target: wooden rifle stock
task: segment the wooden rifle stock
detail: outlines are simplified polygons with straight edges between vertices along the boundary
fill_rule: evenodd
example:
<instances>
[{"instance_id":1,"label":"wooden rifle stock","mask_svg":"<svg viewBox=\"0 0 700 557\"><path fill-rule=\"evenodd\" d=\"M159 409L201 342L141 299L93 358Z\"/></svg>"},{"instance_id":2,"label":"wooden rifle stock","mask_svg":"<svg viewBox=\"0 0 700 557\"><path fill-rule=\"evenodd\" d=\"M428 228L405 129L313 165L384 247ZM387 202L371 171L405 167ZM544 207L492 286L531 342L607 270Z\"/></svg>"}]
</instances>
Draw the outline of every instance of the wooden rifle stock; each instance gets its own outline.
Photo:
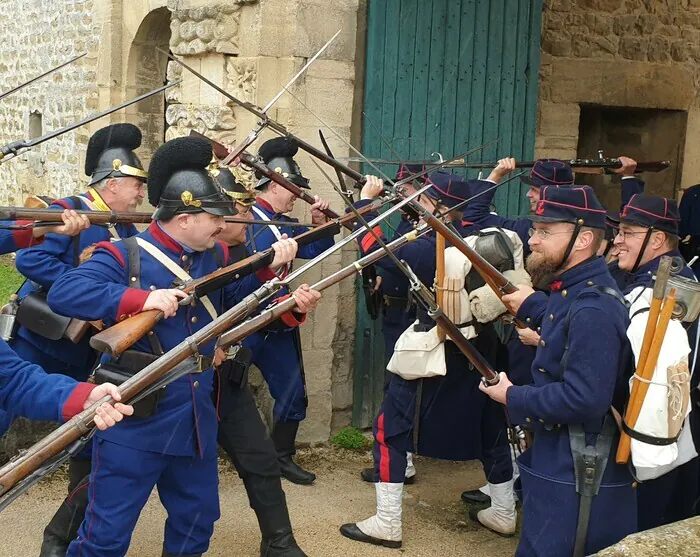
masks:
<instances>
[{"instance_id":1,"label":"wooden rifle stock","mask_svg":"<svg viewBox=\"0 0 700 557\"><path fill-rule=\"evenodd\" d=\"M163 318L163 313L157 310L149 310L130 317L108 328L93 336L90 341L91 346L95 349L115 357L122 353L146 335ZM222 268L204 277L190 281L181 287L184 292L200 297L204 296L271 264L274 257L274 250L270 248L228 266ZM337 221L329 221L323 225L305 232L294 238L298 244L303 246L328 234L336 234L341 227ZM344 219L350 219L348 214Z\"/></svg>"}]
</instances>

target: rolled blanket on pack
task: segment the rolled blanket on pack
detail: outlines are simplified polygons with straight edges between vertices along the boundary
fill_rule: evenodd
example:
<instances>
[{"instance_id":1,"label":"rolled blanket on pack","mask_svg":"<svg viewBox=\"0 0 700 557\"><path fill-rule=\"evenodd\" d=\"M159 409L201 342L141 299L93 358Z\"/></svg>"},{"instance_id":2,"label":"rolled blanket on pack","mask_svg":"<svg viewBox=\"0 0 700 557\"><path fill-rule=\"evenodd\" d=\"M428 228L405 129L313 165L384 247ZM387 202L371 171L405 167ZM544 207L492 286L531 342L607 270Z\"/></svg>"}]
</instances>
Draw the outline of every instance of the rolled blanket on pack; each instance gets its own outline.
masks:
<instances>
[{"instance_id":1,"label":"rolled blanket on pack","mask_svg":"<svg viewBox=\"0 0 700 557\"><path fill-rule=\"evenodd\" d=\"M506 312L506 308L491 287L485 285L470 293L469 298L470 302L471 312L476 320L481 323L487 323L493 321L501 315ZM532 283L529 274L522 268L520 269L506 271L502 274L513 284L525 284L531 287Z\"/></svg>"}]
</instances>

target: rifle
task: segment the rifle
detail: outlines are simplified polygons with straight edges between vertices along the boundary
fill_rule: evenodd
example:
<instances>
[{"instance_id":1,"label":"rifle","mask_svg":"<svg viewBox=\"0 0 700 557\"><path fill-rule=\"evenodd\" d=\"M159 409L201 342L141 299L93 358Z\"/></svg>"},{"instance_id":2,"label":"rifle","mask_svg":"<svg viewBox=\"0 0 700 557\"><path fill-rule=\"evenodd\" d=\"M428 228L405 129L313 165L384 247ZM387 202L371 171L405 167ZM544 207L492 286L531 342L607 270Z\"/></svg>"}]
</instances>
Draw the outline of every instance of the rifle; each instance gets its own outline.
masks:
<instances>
[{"instance_id":1,"label":"rifle","mask_svg":"<svg viewBox=\"0 0 700 557\"><path fill-rule=\"evenodd\" d=\"M618 158L605 158L601 156L596 159L560 159L560 161L571 166L573 172L585 174L609 174L613 170L621 168L622 164ZM409 164L421 165L428 164L436 164L442 161L441 154L439 160L423 160L402 162L402 161L379 159L367 159L360 157L347 157L348 162L370 162L376 164L388 164L392 165ZM637 162L636 173L647 172L658 173L670 167L670 161ZM493 169L499 162L468 163L462 158L445 165L446 167L455 168L488 169ZM521 161L516 163L516 168L532 168L537 161Z\"/></svg>"},{"instance_id":2,"label":"rifle","mask_svg":"<svg viewBox=\"0 0 700 557\"><path fill-rule=\"evenodd\" d=\"M274 258L274 252L273 248L268 248L198 279L194 279L182 284L177 287L190 295L179 304L191 303L192 298L201 298L235 281L245 277L271 264ZM118 323L94 335L90 340L91 347L115 358L134 344L151 330L163 318L163 313L158 310L150 310L141 312ZM340 223L336 221L329 221L323 225L308 231L294 238L299 245L305 245L325 236L337 234L340 230Z\"/></svg>"},{"instance_id":3,"label":"rifle","mask_svg":"<svg viewBox=\"0 0 700 557\"><path fill-rule=\"evenodd\" d=\"M31 79L26 82L19 85L5 92L0 94L0 100L43 78L68 65L84 57L88 53L83 53Z\"/></svg>"},{"instance_id":4,"label":"rifle","mask_svg":"<svg viewBox=\"0 0 700 557\"><path fill-rule=\"evenodd\" d=\"M286 312L295 308L296 301L291 297L267 309L254 318L233 329L230 327L243 319L258 307L273 283L262 287L216 319L178 344L172 349L119 386L122 402L129 404L151 388L164 386L176 378L169 373L174 367L191 356L198 354L198 348L221 336L218 345L224 348L267 326ZM80 448L81 440L86 440L93 428L96 410L101 404L114 402L111 397L106 396L61 426L0 469L0 510L4 509L15 499L45 475L57 469L56 463L65 459ZM315 284L312 288L321 291L358 272L364 267L374 263L385 255L385 251L375 251ZM418 235L415 230L389 244L391 250L397 249L416 239Z\"/></svg>"},{"instance_id":5,"label":"rifle","mask_svg":"<svg viewBox=\"0 0 700 557\"><path fill-rule=\"evenodd\" d=\"M150 330L157 322L159 312L153 310L148 317L141 317L146 312L142 312L107 329L91 338L91 347L115 356L133 344ZM357 230L334 244L324 252L286 277L284 281L277 279L267 282L252 295L256 303L247 305L252 312L265 299L273 295L297 277L332 253L340 249L361 234L363 230ZM257 261L254 257L261 257L267 252L262 252L218 271L181 287L197 285L200 287L200 294L204 295L242 277L242 268ZM374 226L419 195L430 186L425 186L371 221ZM340 223L335 220L308 232L310 239L312 232L318 234L332 227L339 227ZM364 211L376 210L378 206L374 203L367 206ZM355 215L348 215L343 219L354 219ZM190 299L185 298L180 304L189 303ZM269 258L269 249L266 254Z\"/></svg>"},{"instance_id":6,"label":"rifle","mask_svg":"<svg viewBox=\"0 0 700 557\"><path fill-rule=\"evenodd\" d=\"M62 224L59 209L35 209L22 207L2 206L0 210L0 221L30 220L38 223L43 226ZM75 210L77 214L87 216L91 224L104 225L129 224L149 224L152 220L152 213L79 210ZM282 221L266 221L227 216L223 218L228 223L253 224L272 226L283 226L314 228L320 226L313 223L301 223ZM29 224L0 226L0 228L21 229L31 227L34 223Z\"/></svg>"},{"instance_id":7,"label":"rifle","mask_svg":"<svg viewBox=\"0 0 700 557\"><path fill-rule=\"evenodd\" d=\"M143 100L181 83L181 81L177 81L165 85L111 108L97 114L92 115L79 121L35 139L31 140L21 140L12 142L4 146L0 147L0 162L6 161L17 156L23 152L49 140L110 114Z\"/></svg>"}]
</instances>

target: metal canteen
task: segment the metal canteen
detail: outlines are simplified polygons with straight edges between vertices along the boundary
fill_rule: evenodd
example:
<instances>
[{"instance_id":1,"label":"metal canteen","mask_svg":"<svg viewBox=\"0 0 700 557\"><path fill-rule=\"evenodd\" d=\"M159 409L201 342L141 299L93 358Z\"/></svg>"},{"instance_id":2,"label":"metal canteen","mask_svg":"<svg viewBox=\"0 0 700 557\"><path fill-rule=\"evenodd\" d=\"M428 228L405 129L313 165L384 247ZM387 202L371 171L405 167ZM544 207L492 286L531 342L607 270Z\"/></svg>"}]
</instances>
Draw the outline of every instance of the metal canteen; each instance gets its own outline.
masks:
<instances>
[{"instance_id":1,"label":"metal canteen","mask_svg":"<svg viewBox=\"0 0 700 557\"><path fill-rule=\"evenodd\" d=\"M669 277L665 294L667 297L672 287L676 289L676 302L673 310L672 317L681 321L690 323L695 321L700 314L700 285L697 281L676 275Z\"/></svg>"},{"instance_id":2,"label":"metal canteen","mask_svg":"<svg viewBox=\"0 0 700 557\"><path fill-rule=\"evenodd\" d=\"M14 338L14 330L15 328L16 316L12 314L0 314L0 339L1 339L7 342Z\"/></svg>"}]
</instances>

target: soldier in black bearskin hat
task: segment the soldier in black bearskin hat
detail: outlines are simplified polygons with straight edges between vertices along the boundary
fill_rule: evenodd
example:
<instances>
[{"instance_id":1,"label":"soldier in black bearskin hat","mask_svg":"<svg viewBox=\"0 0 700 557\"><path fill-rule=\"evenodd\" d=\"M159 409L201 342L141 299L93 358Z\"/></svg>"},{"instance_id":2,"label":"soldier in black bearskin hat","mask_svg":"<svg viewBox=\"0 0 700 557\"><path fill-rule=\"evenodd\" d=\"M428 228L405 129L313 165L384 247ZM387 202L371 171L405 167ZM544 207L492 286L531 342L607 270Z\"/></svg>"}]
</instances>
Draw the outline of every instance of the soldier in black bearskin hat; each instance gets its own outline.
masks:
<instances>
[{"instance_id":1,"label":"soldier in black bearskin hat","mask_svg":"<svg viewBox=\"0 0 700 557\"><path fill-rule=\"evenodd\" d=\"M209 141L190 137L169 141L155 153L149 168L149 201L157 207L150 228L132 239L112 243L101 242L88 261L56 282L48 301L57 312L83 319L103 319L107 326L143 311L158 310L165 314L152 331L114 362L106 356L96 372L96 381L105 365L127 377L141 370L143 365L176 346L261 285L267 276L292 260L297 250L294 240L283 240L273 246L275 255L271 266L182 307L179 302L186 294L172 287L174 280L198 279L231 262L228 247L216 238L224 226L224 216L237 214L231 200L207 169L212 156ZM77 537L66 552L70 556L123 556L127 552L133 527L154 486L167 510L163 556L181 555L198 556L207 551L215 522L219 517L217 470L217 411L212 399L215 369L214 343L200 349L199 358L191 358L178 365L192 370L170 384L139 418L125 421L113 435L97 435L92 460L100 465L93 468L88 489L90 503ZM283 317L300 324L306 311L314 307L321 295L304 285L294 292L299 309ZM264 532L263 550L283 536L296 548L290 530ZM73 303L74 299L83 300L79 307ZM225 358L219 353L216 363Z\"/></svg>"},{"instance_id":2,"label":"soldier in black bearskin hat","mask_svg":"<svg viewBox=\"0 0 700 557\"><path fill-rule=\"evenodd\" d=\"M253 352L253 362L261 371L266 380L275 403L273 414L275 422L272 435L278 453L282 476L296 484L311 484L315 479L315 475L299 467L293 460L296 438L299 425L306 415L307 400L305 386L300 336L297 327L291 326L282 331L261 331L249 337L244 344ZM292 193L265 177L259 177L256 188L259 192L255 203L252 207L253 217L257 220L299 222L286 215L294 209L296 198ZM258 155L267 166L301 188L309 189L309 180L304 177L294 158L298 150L297 143L286 138L274 138L261 145ZM267 249L275 242L286 237L291 238L304 232L305 228L281 226L249 225L247 234L248 248L253 252ZM333 237L326 237L299 247L297 257L304 259L312 259L333 245ZM316 196L316 201L310 208L313 223L320 224L327 222L323 212L330 205ZM280 270L278 274L282 279L291 270L291 265Z\"/></svg>"},{"instance_id":3,"label":"soldier in black bearskin hat","mask_svg":"<svg viewBox=\"0 0 700 557\"><path fill-rule=\"evenodd\" d=\"M52 312L46 302L47 292L59 278L78 264L80 254L88 247L111 238L125 238L138 233L134 226L120 224L110 228L91 226L73 237L47 233L43 243L30 249L19 252L16 261L18 270L28 279L19 291L20 307L18 314L19 327L10 346L23 359L39 365L49 373L65 374L82 381L88 378L96 357L89 344L89 332L78 339L68 340L70 319ZM89 179L89 187L85 193L53 201L52 208L63 210L133 211L144 200L146 173L138 157L133 151L141 145L141 131L133 124L114 124L98 130L89 140L85 163L85 172ZM78 458L71 461L69 469L69 492L90 470L90 449L86 449ZM4 433L13 421L14 416L2 413L0 421L0 434ZM54 555L50 540L42 556ZM76 297L72 302L79 305L82 301ZM60 542L64 547L57 551L65 551L65 542Z\"/></svg>"}]
</instances>

